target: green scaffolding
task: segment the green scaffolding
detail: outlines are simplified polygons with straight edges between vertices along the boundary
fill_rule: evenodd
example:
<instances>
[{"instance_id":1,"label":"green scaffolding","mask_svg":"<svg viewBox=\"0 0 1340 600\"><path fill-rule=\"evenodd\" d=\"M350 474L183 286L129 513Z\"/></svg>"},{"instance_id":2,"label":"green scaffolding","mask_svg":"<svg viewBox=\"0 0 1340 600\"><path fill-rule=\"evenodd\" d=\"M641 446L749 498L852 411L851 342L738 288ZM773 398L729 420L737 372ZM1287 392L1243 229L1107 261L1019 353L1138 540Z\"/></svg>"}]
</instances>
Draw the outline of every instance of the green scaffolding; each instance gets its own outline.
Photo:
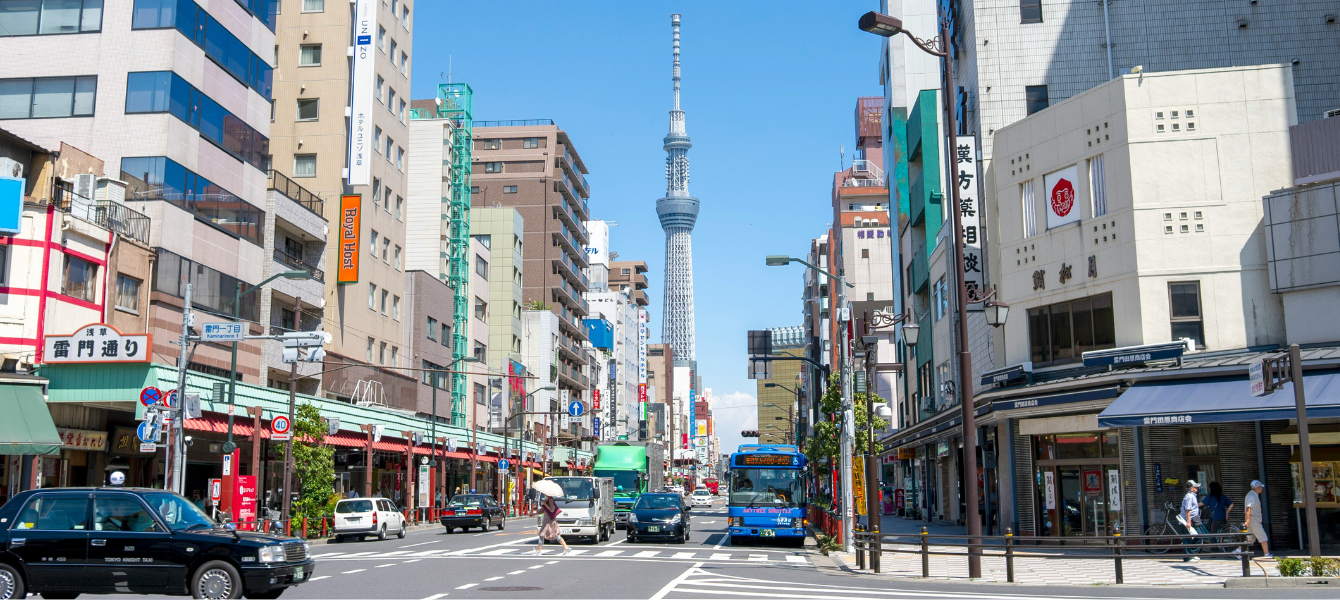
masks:
<instances>
[{"instance_id":1,"label":"green scaffolding","mask_svg":"<svg viewBox=\"0 0 1340 600\"><path fill-rule=\"evenodd\" d=\"M472 89L465 83L439 84L435 112L427 109L415 109L411 111L411 119L447 119L455 122L452 138L443 142L450 146L450 156L443 164L450 167L450 196L441 198L444 205L442 219L447 222L447 247L443 255L445 262L444 273L440 275L453 291L455 304L453 317L451 382L452 404L451 420L453 425L465 426L465 403L467 399L467 377L460 367L462 359L468 356L468 330L470 323L469 279L470 275L470 199L473 126L472 117Z\"/></svg>"}]
</instances>

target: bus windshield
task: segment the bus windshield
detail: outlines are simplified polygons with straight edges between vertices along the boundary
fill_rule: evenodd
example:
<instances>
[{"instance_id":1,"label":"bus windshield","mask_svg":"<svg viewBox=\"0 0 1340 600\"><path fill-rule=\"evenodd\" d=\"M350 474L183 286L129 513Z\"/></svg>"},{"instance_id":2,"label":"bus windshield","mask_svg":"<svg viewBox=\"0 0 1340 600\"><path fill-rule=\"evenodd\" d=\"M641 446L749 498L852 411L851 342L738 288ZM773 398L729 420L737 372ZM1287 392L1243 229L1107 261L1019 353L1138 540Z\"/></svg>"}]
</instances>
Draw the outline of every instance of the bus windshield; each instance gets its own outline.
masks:
<instances>
[{"instance_id":1,"label":"bus windshield","mask_svg":"<svg viewBox=\"0 0 1340 600\"><path fill-rule=\"evenodd\" d=\"M638 492L638 473L633 471L621 471L595 470L593 476L613 478L615 493L631 493Z\"/></svg>"},{"instance_id":2,"label":"bus windshield","mask_svg":"<svg viewBox=\"0 0 1340 600\"><path fill-rule=\"evenodd\" d=\"M731 506L762 507L795 507L804 505L802 469L746 468L735 467L730 470L730 483L729 502Z\"/></svg>"}]
</instances>

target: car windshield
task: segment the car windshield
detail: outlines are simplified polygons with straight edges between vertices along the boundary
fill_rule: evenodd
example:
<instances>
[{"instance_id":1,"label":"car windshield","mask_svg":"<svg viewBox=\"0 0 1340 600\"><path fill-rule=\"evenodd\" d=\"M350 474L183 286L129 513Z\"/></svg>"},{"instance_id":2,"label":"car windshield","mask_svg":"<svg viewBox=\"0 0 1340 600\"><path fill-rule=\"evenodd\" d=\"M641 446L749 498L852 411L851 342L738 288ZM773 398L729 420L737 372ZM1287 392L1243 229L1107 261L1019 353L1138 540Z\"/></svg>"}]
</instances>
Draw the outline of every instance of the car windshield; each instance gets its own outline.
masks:
<instances>
[{"instance_id":1,"label":"car windshield","mask_svg":"<svg viewBox=\"0 0 1340 600\"><path fill-rule=\"evenodd\" d=\"M188 500L174 493L163 492L145 493L143 498L150 507L157 511L169 528L175 531L193 528L212 528L217 525L208 515Z\"/></svg>"},{"instance_id":2,"label":"car windshield","mask_svg":"<svg viewBox=\"0 0 1340 600\"><path fill-rule=\"evenodd\" d=\"M345 500L338 503L334 511L338 514L345 514L369 512L373 511L373 504L371 500Z\"/></svg>"},{"instance_id":3,"label":"car windshield","mask_svg":"<svg viewBox=\"0 0 1340 600\"><path fill-rule=\"evenodd\" d=\"M557 478L549 478L561 487L564 493L562 500L570 501L583 500L590 500L593 496L593 491L594 487L590 479L582 478L559 477Z\"/></svg>"},{"instance_id":4,"label":"car windshield","mask_svg":"<svg viewBox=\"0 0 1340 600\"><path fill-rule=\"evenodd\" d=\"M782 507L801 506L803 502L803 482L802 471L797 469L741 468L733 468L730 473L730 489L729 498L731 506L761 506Z\"/></svg>"},{"instance_id":5,"label":"car windshield","mask_svg":"<svg viewBox=\"0 0 1340 600\"><path fill-rule=\"evenodd\" d=\"M680 499L676 496L670 495L654 494L654 495L642 495L635 506L638 509L675 509L680 507Z\"/></svg>"},{"instance_id":6,"label":"car windshield","mask_svg":"<svg viewBox=\"0 0 1340 600\"><path fill-rule=\"evenodd\" d=\"M459 495L451 498L451 505L472 507L484 505L487 496L479 495Z\"/></svg>"},{"instance_id":7,"label":"car windshield","mask_svg":"<svg viewBox=\"0 0 1340 600\"><path fill-rule=\"evenodd\" d=\"M698 490L694 492L694 495L701 496L709 496L710 494L711 493L706 490Z\"/></svg>"},{"instance_id":8,"label":"car windshield","mask_svg":"<svg viewBox=\"0 0 1340 600\"><path fill-rule=\"evenodd\" d=\"M613 479L616 492L638 492L638 473L633 471L619 471L597 470L593 473L597 477L607 477Z\"/></svg>"}]
</instances>

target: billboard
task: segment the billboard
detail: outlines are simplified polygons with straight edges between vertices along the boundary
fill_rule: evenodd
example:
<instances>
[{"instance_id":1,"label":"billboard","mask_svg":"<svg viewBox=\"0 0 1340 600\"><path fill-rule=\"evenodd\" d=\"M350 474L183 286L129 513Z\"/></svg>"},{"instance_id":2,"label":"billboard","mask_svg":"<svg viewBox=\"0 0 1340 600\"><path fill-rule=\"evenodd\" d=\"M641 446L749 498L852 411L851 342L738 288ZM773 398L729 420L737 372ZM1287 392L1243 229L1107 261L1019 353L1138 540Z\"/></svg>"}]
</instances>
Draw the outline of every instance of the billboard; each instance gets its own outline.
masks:
<instances>
[{"instance_id":1,"label":"billboard","mask_svg":"<svg viewBox=\"0 0 1340 600\"><path fill-rule=\"evenodd\" d=\"M646 342L648 335L647 327L648 315L647 310L639 308L638 350L639 362L639 383L645 384L647 381L648 370L647 359L647 346Z\"/></svg>"},{"instance_id":2,"label":"billboard","mask_svg":"<svg viewBox=\"0 0 1340 600\"><path fill-rule=\"evenodd\" d=\"M1079 221L1081 217L1077 196L1076 186L1078 182L1078 174L1077 165L1073 165L1044 176L1044 188L1046 195L1044 200L1047 210L1047 228L1050 229L1070 223Z\"/></svg>"},{"instance_id":3,"label":"billboard","mask_svg":"<svg viewBox=\"0 0 1340 600\"><path fill-rule=\"evenodd\" d=\"M967 288L981 290L984 285L983 262L983 232L980 215L981 205L980 183L978 175L978 162L977 141L975 136L957 137L957 147L955 153L955 181L959 188L960 203L958 207L963 234L965 284ZM985 305L978 303L968 305L970 310L981 311Z\"/></svg>"},{"instance_id":4,"label":"billboard","mask_svg":"<svg viewBox=\"0 0 1340 600\"><path fill-rule=\"evenodd\" d=\"M370 181L370 167L373 159L372 118L374 108L375 66L376 55L374 41L377 31L376 15L379 4L376 0L354 0L354 23L355 35L352 59L352 96L350 108L350 130L348 140L348 161L347 184L352 185L368 185Z\"/></svg>"},{"instance_id":5,"label":"billboard","mask_svg":"<svg viewBox=\"0 0 1340 600\"><path fill-rule=\"evenodd\" d=\"M601 265L609 267L609 225L604 221L596 220L587 222L588 237L590 242L585 248L587 259L592 266Z\"/></svg>"},{"instance_id":6,"label":"billboard","mask_svg":"<svg viewBox=\"0 0 1340 600\"><path fill-rule=\"evenodd\" d=\"M361 195L355 194L341 195L341 203L339 245L340 260L337 277L337 283L357 283L359 276L361 217Z\"/></svg>"}]
</instances>

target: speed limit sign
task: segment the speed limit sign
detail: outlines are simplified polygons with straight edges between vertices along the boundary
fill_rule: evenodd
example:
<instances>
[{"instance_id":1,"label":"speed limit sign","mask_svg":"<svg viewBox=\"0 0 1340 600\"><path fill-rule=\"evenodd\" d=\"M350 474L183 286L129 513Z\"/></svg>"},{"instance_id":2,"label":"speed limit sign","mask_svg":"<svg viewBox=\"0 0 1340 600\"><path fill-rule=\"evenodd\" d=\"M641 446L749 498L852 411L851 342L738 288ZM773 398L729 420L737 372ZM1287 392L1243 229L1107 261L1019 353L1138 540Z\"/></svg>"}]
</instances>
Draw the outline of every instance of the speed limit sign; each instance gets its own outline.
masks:
<instances>
[{"instance_id":1,"label":"speed limit sign","mask_svg":"<svg viewBox=\"0 0 1340 600\"><path fill-rule=\"evenodd\" d=\"M287 416L281 415L272 418L271 427L272 432L271 439L275 441L288 441L291 437L291 424Z\"/></svg>"}]
</instances>

